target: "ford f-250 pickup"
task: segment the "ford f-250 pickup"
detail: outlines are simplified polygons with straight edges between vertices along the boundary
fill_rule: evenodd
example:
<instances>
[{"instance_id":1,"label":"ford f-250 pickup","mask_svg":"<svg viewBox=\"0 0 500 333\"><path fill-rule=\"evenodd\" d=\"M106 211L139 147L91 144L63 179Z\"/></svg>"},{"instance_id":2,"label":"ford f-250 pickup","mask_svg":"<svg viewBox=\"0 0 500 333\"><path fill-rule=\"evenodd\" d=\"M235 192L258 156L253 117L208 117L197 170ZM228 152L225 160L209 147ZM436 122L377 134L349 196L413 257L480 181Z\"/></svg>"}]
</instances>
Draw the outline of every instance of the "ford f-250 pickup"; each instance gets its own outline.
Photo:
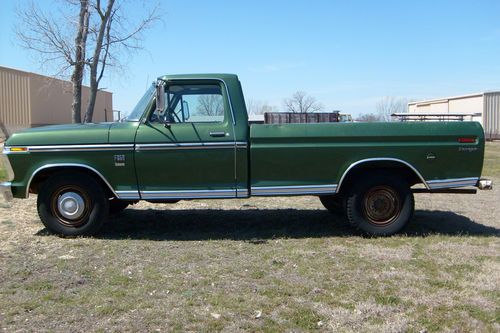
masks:
<instances>
[{"instance_id":1,"label":"ford f-250 pickup","mask_svg":"<svg viewBox=\"0 0 500 333\"><path fill-rule=\"evenodd\" d=\"M88 235L97 232L110 213L118 213L132 203L142 200L154 202L175 202L179 200L225 198L247 198L251 196L285 196L316 195L327 209L343 211L351 224L367 234L389 235L400 231L411 219L414 209L414 192L476 192L474 187L491 188L491 181L481 179L485 142L483 129L478 122L426 122L281 124L271 125L261 124L249 126L241 85L236 75L224 74L174 75L160 77L144 95L125 121L114 123L59 125L29 129L11 136L3 150L14 173L9 182L2 184L1 189L17 198L27 198L30 193L36 193L39 218L50 231L63 235Z\"/></svg>"}]
</instances>

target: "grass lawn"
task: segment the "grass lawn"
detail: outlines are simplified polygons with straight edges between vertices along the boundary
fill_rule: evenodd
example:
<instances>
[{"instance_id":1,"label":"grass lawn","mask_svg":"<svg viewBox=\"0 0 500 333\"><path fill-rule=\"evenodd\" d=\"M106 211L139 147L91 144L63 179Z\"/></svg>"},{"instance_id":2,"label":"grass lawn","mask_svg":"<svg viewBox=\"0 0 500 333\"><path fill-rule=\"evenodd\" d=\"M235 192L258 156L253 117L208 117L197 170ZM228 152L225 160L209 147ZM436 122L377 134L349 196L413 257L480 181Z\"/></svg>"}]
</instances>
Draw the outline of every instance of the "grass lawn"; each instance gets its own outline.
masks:
<instances>
[{"instance_id":1,"label":"grass lawn","mask_svg":"<svg viewBox=\"0 0 500 333\"><path fill-rule=\"evenodd\" d=\"M143 331L306 332L310 331L375 332L496 332L500 331L500 191L494 186L493 191L480 191L477 195L417 194L415 217L403 234L387 238L366 238L359 235L340 219L324 210L316 197L272 198L254 198L246 200L183 201L172 205L142 203L132 206L119 216L111 219L99 236L92 238L61 238L48 234L39 221L36 211L36 197L0 204L0 331ZM495 185L500 183L500 143L488 143L483 175L494 179Z\"/></svg>"},{"instance_id":2,"label":"grass lawn","mask_svg":"<svg viewBox=\"0 0 500 333\"><path fill-rule=\"evenodd\" d=\"M495 142L487 142L486 145L485 156L483 168L483 177L495 177L500 178L500 140Z\"/></svg>"}]
</instances>

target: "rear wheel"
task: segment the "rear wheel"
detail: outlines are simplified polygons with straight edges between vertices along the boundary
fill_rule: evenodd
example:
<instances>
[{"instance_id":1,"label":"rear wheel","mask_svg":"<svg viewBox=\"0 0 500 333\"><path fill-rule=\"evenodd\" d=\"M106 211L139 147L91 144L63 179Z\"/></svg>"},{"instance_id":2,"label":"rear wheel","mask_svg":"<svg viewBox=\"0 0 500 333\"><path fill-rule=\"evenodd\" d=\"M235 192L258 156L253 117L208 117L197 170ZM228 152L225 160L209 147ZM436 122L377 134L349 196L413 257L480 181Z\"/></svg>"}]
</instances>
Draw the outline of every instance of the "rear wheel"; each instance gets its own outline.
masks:
<instances>
[{"instance_id":1,"label":"rear wheel","mask_svg":"<svg viewBox=\"0 0 500 333\"><path fill-rule=\"evenodd\" d=\"M406 226L413 214L414 210L414 198L406 179L398 175L394 175L383 173L374 176L361 178L358 182L356 182L347 197L346 206L346 214L350 223L369 235L384 236L396 233Z\"/></svg>"},{"instance_id":2,"label":"rear wheel","mask_svg":"<svg viewBox=\"0 0 500 333\"><path fill-rule=\"evenodd\" d=\"M62 235L68 236L91 235L96 233L108 217L108 201L102 188L96 180L87 174L71 172L65 172L53 175L42 185L39 191L37 202L38 211L40 218L45 226L52 232Z\"/></svg>"}]
</instances>

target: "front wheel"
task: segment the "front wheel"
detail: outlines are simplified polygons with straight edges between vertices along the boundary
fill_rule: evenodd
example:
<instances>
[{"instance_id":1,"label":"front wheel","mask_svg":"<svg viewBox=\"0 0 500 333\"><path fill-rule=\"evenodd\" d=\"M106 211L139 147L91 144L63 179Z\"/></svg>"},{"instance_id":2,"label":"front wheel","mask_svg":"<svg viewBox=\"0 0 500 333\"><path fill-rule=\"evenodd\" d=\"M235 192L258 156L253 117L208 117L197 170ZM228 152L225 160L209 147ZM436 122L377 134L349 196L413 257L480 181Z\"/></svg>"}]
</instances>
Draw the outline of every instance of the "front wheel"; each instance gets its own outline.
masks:
<instances>
[{"instance_id":1,"label":"front wheel","mask_svg":"<svg viewBox=\"0 0 500 333\"><path fill-rule=\"evenodd\" d=\"M364 177L355 183L347 198L346 205L346 214L350 223L367 234L377 236L385 236L395 234L405 227L412 217L414 210L414 199L410 187L405 179L401 176L382 173L369 177Z\"/></svg>"},{"instance_id":2,"label":"front wheel","mask_svg":"<svg viewBox=\"0 0 500 333\"><path fill-rule=\"evenodd\" d=\"M45 226L52 232L60 235L69 236L91 235L96 233L107 219L109 207L108 200L102 187L95 179L86 174L78 172L63 172L52 176L42 185L39 191L37 202L38 211L40 218Z\"/></svg>"}]
</instances>

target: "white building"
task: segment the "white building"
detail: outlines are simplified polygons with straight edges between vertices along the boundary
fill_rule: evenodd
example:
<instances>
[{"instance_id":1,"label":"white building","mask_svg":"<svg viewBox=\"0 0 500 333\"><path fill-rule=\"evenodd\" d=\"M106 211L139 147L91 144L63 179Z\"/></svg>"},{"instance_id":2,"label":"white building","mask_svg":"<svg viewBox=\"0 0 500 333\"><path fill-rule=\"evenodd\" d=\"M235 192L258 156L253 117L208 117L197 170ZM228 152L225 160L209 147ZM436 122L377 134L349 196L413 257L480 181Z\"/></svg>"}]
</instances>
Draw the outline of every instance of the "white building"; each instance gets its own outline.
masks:
<instances>
[{"instance_id":1,"label":"white building","mask_svg":"<svg viewBox=\"0 0 500 333\"><path fill-rule=\"evenodd\" d=\"M429 114L433 115L442 114L478 114L468 118L478 121L482 124L485 131L485 135L487 139L500 139L500 91L490 91L474 94L456 96L408 103L408 112L418 114Z\"/></svg>"}]
</instances>

